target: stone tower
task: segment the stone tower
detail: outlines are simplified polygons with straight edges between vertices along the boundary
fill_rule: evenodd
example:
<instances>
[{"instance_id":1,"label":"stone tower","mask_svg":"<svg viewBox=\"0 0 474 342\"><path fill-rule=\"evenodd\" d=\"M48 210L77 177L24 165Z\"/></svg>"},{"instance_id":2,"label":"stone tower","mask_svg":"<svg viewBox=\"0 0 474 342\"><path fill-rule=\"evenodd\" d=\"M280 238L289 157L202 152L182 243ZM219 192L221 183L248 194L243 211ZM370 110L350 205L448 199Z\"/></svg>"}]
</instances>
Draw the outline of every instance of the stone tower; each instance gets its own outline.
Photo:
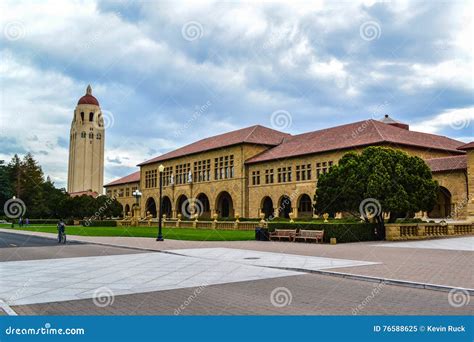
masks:
<instances>
[{"instance_id":1,"label":"stone tower","mask_svg":"<svg viewBox=\"0 0 474 342\"><path fill-rule=\"evenodd\" d=\"M104 121L98 100L92 94L91 86L89 85L86 90L86 94L80 98L75 109L70 131L69 161L68 168L68 180L67 189L68 193L73 194L78 192L89 191L95 192L99 194L103 194L104 158L104 148L105 136Z\"/></svg>"}]
</instances>

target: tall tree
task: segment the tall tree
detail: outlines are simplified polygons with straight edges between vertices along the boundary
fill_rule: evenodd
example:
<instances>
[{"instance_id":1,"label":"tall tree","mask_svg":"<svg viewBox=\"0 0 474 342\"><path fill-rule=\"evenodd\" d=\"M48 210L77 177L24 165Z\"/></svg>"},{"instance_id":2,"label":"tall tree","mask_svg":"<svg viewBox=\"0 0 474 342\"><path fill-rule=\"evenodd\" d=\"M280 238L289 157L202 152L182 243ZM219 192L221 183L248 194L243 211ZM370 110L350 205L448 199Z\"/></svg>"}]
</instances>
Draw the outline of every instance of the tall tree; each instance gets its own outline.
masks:
<instances>
[{"instance_id":1,"label":"tall tree","mask_svg":"<svg viewBox=\"0 0 474 342\"><path fill-rule=\"evenodd\" d=\"M12 186L11 179L8 166L7 166L3 160L0 160L0 208L3 208L5 202L13 196Z\"/></svg>"},{"instance_id":2,"label":"tall tree","mask_svg":"<svg viewBox=\"0 0 474 342\"><path fill-rule=\"evenodd\" d=\"M361 216L367 221L374 218L378 225L378 234L380 238L384 238L385 232L383 213L389 213L389 222L394 222L396 218L411 215L418 211L431 211L436 202L438 187L437 182L433 180L431 170L421 158L411 156L402 151L383 147L370 147L363 150L361 154L349 153L343 156L337 165L332 167L328 173L321 175L318 181L315 197L315 211L319 214L325 213L346 212Z\"/></svg>"}]
</instances>

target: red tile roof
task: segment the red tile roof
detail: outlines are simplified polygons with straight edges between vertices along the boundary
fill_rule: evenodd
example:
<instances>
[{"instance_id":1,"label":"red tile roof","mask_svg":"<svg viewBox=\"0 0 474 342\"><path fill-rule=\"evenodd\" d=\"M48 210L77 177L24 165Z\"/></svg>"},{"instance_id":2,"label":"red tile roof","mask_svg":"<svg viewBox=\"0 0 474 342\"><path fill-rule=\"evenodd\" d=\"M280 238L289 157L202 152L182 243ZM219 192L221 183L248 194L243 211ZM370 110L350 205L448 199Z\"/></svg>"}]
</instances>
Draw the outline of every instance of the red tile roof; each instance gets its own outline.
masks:
<instances>
[{"instance_id":1,"label":"red tile roof","mask_svg":"<svg viewBox=\"0 0 474 342\"><path fill-rule=\"evenodd\" d=\"M432 171L433 172L447 171L456 170L465 170L467 167L467 155L459 155L461 156L456 156L436 158L426 160L426 162Z\"/></svg>"},{"instance_id":2,"label":"red tile roof","mask_svg":"<svg viewBox=\"0 0 474 342\"><path fill-rule=\"evenodd\" d=\"M130 183L139 182L140 180L140 171L137 171L133 173L126 176L113 181L103 186L106 187L107 187L115 185Z\"/></svg>"},{"instance_id":3,"label":"red tile roof","mask_svg":"<svg viewBox=\"0 0 474 342\"><path fill-rule=\"evenodd\" d=\"M474 149L474 141L471 142L466 144L465 144L459 147L458 146L458 150L467 150Z\"/></svg>"},{"instance_id":4,"label":"red tile roof","mask_svg":"<svg viewBox=\"0 0 474 342\"><path fill-rule=\"evenodd\" d=\"M464 143L442 136L412 131L397 127L374 120L367 120L302 134L288 137L281 144L247 160L246 163L254 163L283 158L287 158L295 156L329 151L346 149L363 146L386 143L397 146L402 145L416 146L428 149L443 150L458 153L462 152L456 149Z\"/></svg>"},{"instance_id":5,"label":"red tile roof","mask_svg":"<svg viewBox=\"0 0 474 342\"><path fill-rule=\"evenodd\" d=\"M242 143L260 144L263 145L275 146L281 143L283 139L290 136L289 134L258 125L245 128L218 135L203 139L159 156L139 164L138 166L171 159L183 156L229 146Z\"/></svg>"},{"instance_id":6,"label":"red tile roof","mask_svg":"<svg viewBox=\"0 0 474 342\"><path fill-rule=\"evenodd\" d=\"M77 104L79 105L83 104L94 105L99 106L99 102L98 101L94 96L87 94L83 96L79 99L79 100Z\"/></svg>"},{"instance_id":7,"label":"red tile roof","mask_svg":"<svg viewBox=\"0 0 474 342\"><path fill-rule=\"evenodd\" d=\"M99 193L89 190L85 190L87 191L84 191L72 192L68 194L72 197L75 197L84 195L91 196L95 198L99 196Z\"/></svg>"}]
</instances>

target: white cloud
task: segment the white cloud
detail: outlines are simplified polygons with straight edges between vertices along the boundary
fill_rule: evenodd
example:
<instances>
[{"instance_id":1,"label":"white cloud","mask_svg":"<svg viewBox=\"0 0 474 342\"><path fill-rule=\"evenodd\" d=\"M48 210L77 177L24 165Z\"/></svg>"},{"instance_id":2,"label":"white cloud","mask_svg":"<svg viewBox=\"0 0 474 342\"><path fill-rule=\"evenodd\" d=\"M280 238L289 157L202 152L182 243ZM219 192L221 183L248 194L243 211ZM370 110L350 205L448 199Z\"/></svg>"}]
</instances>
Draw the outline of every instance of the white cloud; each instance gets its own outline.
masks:
<instances>
[{"instance_id":1,"label":"white cloud","mask_svg":"<svg viewBox=\"0 0 474 342\"><path fill-rule=\"evenodd\" d=\"M411 129L417 131L436 134L439 133L445 129L449 129L462 131L466 129L472 133L474 124L474 107L467 107L469 108L450 109L419 122L411 124ZM469 140L473 140L474 134L473 134ZM466 137L462 137L458 139L466 139Z\"/></svg>"},{"instance_id":2,"label":"white cloud","mask_svg":"<svg viewBox=\"0 0 474 342\"><path fill-rule=\"evenodd\" d=\"M50 1L2 1L0 21L2 50L0 77L3 86L0 110L2 135L14 139L25 149L36 153L47 174L64 186L66 178L67 148L58 144L60 137L67 140L73 109L86 84L90 82L103 108L114 113L116 123L106 134L106 179L152 156L214 133L258 123L267 124L270 113L282 109L292 112L295 131L327 127L333 124L367 118L372 108L389 99L391 109L403 114L416 111L416 106L431 101L431 90L448 89L459 97L473 90L473 46L470 42L473 36L472 3L443 4L440 8L448 13L441 21L431 16L430 4L405 1L385 3L370 1L336 3L332 1L278 2L251 2L231 3L213 1L169 2ZM449 118L473 118L469 100L440 96L440 108L468 107L443 111L432 120L411 125L422 130L439 133L452 128ZM360 39L359 26L369 19L380 23L382 31L379 39L369 42ZM181 131L195 107L209 100L213 101L211 108L178 138L172 132ZM203 27L203 37L191 42L183 39L181 28L188 21L198 21ZM19 23L20 37L14 41L6 35L5 27L10 23ZM412 31L412 25L425 22L426 32ZM0 150L0 157L9 159L9 155ZM427 51L421 51L417 44L425 44Z\"/></svg>"}]
</instances>

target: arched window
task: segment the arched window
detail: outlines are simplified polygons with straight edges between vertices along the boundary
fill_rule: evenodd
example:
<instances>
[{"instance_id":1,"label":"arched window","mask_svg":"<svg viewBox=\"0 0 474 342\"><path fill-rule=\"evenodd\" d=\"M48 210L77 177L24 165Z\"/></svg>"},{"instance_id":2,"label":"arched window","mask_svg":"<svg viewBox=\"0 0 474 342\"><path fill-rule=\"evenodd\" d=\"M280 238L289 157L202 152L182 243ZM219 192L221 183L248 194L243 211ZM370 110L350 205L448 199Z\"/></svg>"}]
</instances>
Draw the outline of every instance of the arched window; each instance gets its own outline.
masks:
<instances>
[{"instance_id":1,"label":"arched window","mask_svg":"<svg viewBox=\"0 0 474 342\"><path fill-rule=\"evenodd\" d=\"M91 112L89 114L89 121L92 122L93 120L94 114L95 113Z\"/></svg>"},{"instance_id":2,"label":"arched window","mask_svg":"<svg viewBox=\"0 0 474 342\"><path fill-rule=\"evenodd\" d=\"M84 121L84 112L81 112L81 120Z\"/></svg>"},{"instance_id":3,"label":"arched window","mask_svg":"<svg viewBox=\"0 0 474 342\"><path fill-rule=\"evenodd\" d=\"M102 139L101 138L101 133L97 133L96 138L98 140Z\"/></svg>"},{"instance_id":4,"label":"arched window","mask_svg":"<svg viewBox=\"0 0 474 342\"><path fill-rule=\"evenodd\" d=\"M89 138L92 139L94 138L94 135L91 131L89 134Z\"/></svg>"},{"instance_id":5,"label":"arched window","mask_svg":"<svg viewBox=\"0 0 474 342\"><path fill-rule=\"evenodd\" d=\"M86 136L86 132L82 131L84 132L81 132L81 138L85 138Z\"/></svg>"}]
</instances>

